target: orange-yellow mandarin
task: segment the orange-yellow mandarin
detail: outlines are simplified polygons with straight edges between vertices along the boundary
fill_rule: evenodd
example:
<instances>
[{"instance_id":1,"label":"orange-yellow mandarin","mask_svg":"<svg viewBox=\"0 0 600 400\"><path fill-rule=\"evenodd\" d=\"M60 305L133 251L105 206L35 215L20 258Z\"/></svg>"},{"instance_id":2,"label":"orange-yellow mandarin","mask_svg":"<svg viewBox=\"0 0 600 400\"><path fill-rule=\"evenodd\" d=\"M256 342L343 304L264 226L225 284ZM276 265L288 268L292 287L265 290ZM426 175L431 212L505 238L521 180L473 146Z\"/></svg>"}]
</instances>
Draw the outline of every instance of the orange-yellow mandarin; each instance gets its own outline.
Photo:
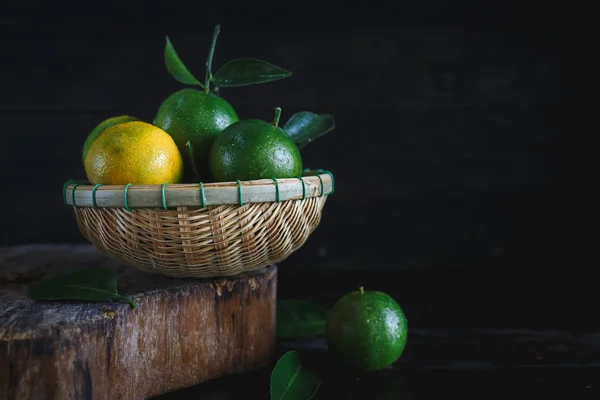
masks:
<instances>
[{"instance_id":1,"label":"orange-yellow mandarin","mask_svg":"<svg viewBox=\"0 0 600 400\"><path fill-rule=\"evenodd\" d=\"M163 130L146 122L134 121L119 124L108 128L97 137L89 148L84 162L85 170L88 180L94 184L116 185L133 184L147 184L180 183L183 176L183 158L171 136Z\"/></svg>"}]
</instances>

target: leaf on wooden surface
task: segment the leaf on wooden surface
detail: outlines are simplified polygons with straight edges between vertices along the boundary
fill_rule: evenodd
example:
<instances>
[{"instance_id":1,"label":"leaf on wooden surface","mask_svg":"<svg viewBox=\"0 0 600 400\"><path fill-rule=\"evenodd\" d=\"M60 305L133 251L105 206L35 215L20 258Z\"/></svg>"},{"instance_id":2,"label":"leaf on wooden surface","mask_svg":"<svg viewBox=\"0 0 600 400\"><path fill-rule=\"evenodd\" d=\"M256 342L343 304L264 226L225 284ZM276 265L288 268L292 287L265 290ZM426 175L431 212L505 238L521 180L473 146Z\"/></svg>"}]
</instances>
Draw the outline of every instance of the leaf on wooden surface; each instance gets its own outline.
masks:
<instances>
[{"instance_id":1,"label":"leaf on wooden surface","mask_svg":"<svg viewBox=\"0 0 600 400\"><path fill-rule=\"evenodd\" d=\"M320 335L325 333L325 327L328 314L327 310L319 305L307 301L299 300L281 300L277 306L277 336L290 338Z\"/></svg>"},{"instance_id":2,"label":"leaf on wooden surface","mask_svg":"<svg viewBox=\"0 0 600 400\"><path fill-rule=\"evenodd\" d=\"M292 75L292 73L274 65L264 61L251 58L244 58L230 61L221 67L213 77L212 82L216 85L222 87L231 87L242 86L265 83L286 78Z\"/></svg>"},{"instance_id":3,"label":"leaf on wooden surface","mask_svg":"<svg viewBox=\"0 0 600 400\"><path fill-rule=\"evenodd\" d=\"M270 388L271 400L308 400L313 398L320 386L320 381L318 377L304 367L300 361L299 356L297 351L293 350L285 353L278 361L272 372L271 377Z\"/></svg>"},{"instance_id":4,"label":"leaf on wooden surface","mask_svg":"<svg viewBox=\"0 0 600 400\"><path fill-rule=\"evenodd\" d=\"M28 287L28 296L37 300L75 300L100 301L113 298L123 300L127 302L135 309L136 303L129 299L118 294L117 287L117 277L116 273L113 269L96 267L91 267L57 273L48 276L34 283Z\"/></svg>"}]
</instances>

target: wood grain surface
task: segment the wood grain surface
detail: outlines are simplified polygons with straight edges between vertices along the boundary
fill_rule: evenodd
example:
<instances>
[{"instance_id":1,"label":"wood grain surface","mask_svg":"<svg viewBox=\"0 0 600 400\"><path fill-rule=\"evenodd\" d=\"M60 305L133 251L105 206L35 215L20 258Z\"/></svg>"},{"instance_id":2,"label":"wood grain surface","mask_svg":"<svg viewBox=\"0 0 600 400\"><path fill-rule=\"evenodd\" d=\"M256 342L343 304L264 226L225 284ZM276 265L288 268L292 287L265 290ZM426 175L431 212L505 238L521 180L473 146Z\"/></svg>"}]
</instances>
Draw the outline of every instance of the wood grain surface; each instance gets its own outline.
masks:
<instances>
[{"instance_id":1,"label":"wood grain surface","mask_svg":"<svg viewBox=\"0 0 600 400\"><path fill-rule=\"evenodd\" d=\"M175 279L146 274L130 268L124 268L107 259L89 245L66 246L24 246L0 249L0 399L48 399L144 399L225 375L236 374L257 369L271 361L275 343L275 312L277 268L273 265L256 273L224 279L198 280ZM27 284L50 272L92 265L113 267L119 270L119 292L133 299L139 306L135 309L124 303L109 301L94 303L78 302L32 301L25 294Z\"/></svg>"}]
</instances>

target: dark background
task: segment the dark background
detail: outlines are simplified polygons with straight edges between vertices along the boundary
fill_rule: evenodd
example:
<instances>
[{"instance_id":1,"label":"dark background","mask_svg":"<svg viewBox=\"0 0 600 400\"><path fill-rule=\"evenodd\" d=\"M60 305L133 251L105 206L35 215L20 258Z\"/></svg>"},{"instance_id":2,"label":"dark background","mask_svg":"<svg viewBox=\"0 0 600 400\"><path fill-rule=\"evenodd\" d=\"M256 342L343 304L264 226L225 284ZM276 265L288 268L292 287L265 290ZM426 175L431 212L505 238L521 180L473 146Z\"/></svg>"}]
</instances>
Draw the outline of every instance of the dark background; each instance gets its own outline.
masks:
<instances>
[{"instance_id":1,"label":"dark background","mask_svg":"<svg viewBox=\"0 0 600 400\"><path fill-rule=\"evenodd\" d=\"M0 13L0 151L2 225L0 245L32 243L83 242L70 208L63 205L61 189L66 179L85 177L80 160L81 145L94 126L106 118L126 113L150 122L162 100L183 87L168 74L162 61L166 34L185 63L201 79L214 25L222 25L215 55L214 70L232 58L251 57L263 59L294 72L291 78L262 85L221 90L243 118L271 119L275 105L283 108L282 122L301 110L335 115L338 128L303 150L304 167L329 169L336 177L336 193L327 200L321 224L303 247L279 265L278 299L303 298L328 306L359 285L389 293L401 304L410 322L408 346L397 366L365 379L338 373L327 361L324 340L279 345L278 349L300 348L323 378L322 398L393 398L437 399L448 398L582 398L597 389L600 325L593 307L600 289L591 237L594 178L591 167L595 149L578 129L576 94L584 76L576 73L580 40L575 34L575 12L587 13L573 2L530 0L423 0L389 1L355 2L198 2L190 4L137 2L3 4ZM233 398L254 390L267 396L270 367L257 374L210 382L163 398ZM403 392L408 386L414 397Z\"/></svg>"},{"instance_id":2,"label":"dark background","mask_svg":"<svg viewBox=\"0 0 600 400\"><path fill-rule=\"evenodd\" d=\"M8 4L0 16L0 127L0 170L2 174L3 245L39 242L83 242L70 208L62 205L61 188L66 179L86 177L79 159L82 142L99 121L125 113L151 122L160 103L170 94L184 87L168 75L163 62L164 35L169 35L178 53L193 73L202 78L213 25L222 24L214 62L215 70L233 57L256 57L293 71L293 77L274 83L221 90L243 118L271 119L275 105L283 108L282 121L301 110L334 114L338 128L303 150L305 167L330 169L336 177L336 193L327 201L321 224L305 246L282 264L287 268L348 269L501 268L554 268L581 271L590 266L591 243L583 231L589 220L585 197L581 195L585 159L575 151L575 53L569 9L556 1L458 1L414 0L363 2L355 4L317 2L259 4L255 2L184 5L123 2L81 6L76 3Z\"/></svg>"}]
</instances>

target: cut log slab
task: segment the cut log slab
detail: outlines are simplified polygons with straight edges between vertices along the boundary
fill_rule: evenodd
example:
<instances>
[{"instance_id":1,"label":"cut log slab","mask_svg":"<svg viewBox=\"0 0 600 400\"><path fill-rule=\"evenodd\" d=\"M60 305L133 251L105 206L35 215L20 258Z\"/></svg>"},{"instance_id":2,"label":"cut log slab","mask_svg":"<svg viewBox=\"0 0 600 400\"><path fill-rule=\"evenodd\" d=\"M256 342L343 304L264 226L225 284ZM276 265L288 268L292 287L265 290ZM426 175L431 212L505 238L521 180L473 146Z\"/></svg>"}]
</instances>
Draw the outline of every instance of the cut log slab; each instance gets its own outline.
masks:
<instances>
[{"instance_id":1,"label":"cut log slab","mask_svg":"<svg viewBox=\"0 0 600 400\"><path fill-rule=\"evenodd\" d=\"M148 398L222 376L256 370L270 362L274 353L277 267L273 265L254 273L219 279L190 280L146 274L136 269L120 267L88 245L74 246L26 246L0 249L0 399L12 400L49 399L135 400ZM135 301L139 306L133 310L127 303L108 301L95 303L72 301L33 301L26 296L26 284L48 273L66 269L94 265L108 266L119 270L119 292Z\"/></svg>"}]
</instances>

